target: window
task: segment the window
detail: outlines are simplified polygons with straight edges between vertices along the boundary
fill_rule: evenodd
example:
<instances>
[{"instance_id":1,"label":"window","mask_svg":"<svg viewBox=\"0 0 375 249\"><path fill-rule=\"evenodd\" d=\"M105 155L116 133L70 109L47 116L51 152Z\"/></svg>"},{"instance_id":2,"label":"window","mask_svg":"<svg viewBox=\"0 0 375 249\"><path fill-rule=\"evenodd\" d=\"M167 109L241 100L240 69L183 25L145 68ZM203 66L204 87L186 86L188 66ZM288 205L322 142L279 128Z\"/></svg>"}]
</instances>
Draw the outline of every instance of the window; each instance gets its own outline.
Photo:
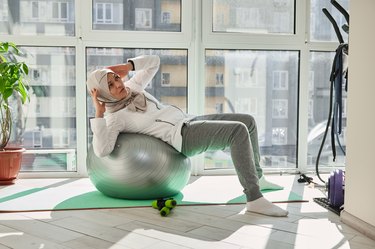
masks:
<instances>
[{"instance_id":1,"label":"window","mask_svg":"<svg viewBox=\"0 0 375 249\"><path fill-rule=\"evenodd\" d=\"M161 23L166 24L170 24L171 22L171 12L164 12L166 11L162 12L162 16Z\"/></svg>"},{"instance_id":2,"label":"window","mask_svg":"<svg viewBox=\"0 0 375 249\"><path fill-rule=\"evenodd\" d=\"M294 33L294 8L295 0L281 0L277 1L273 0L266 0L262 1L252 0L213 0L213 32L229 32L252 33L257 33L268 34L273 33L290 34Z\"/></svg>"},{"instance_id":3,"label":"window","mask_svg":"<svg viewBox=\"0 0 375 249\"><path fill-rule=\"evenodd\" d=\"M216 86L223 86L224 84L224 77L223 73L216 73Z\"/></svg>"},{"instance_id":4,"label":"window","mask_svg":"<svg viewBox=\"0 0 375 249\"><path fill-rule=\"evenodd\" d=\"M182 0L146 0L138 1L134 0L124 1L102 0L93 0L93 30L104 30L151 31L181 32L181 22ZM111 24L109 25L102 25L104 24Z\"/></svg>"},{"instance_id":5,"label":"window","mask_svg":"<svg viewBox=\"0 0 375 249\"><path fill-rule=\"evenodd\" d=\"M258 106L258 99L256 98L237 98L235 102L235 109L237 113L248 113L252 115L256 115L259 113L257 112Z\"/></svg>"},{"instance_id":6,"label":"window","mask_svg":"<svg viewBox=\"0 0 375 249\"><path fill-rule=\"evenodd\" d=\"M169 86L170 84L170 73L162 73L162 77L161 84L163 86Z\"/></svg>"},{"instance_id":7,"label":"window","mask_svg":"<svg viewBox=\"0 0 375 249\"><path fill-rule=\"evenodd\" d=\"M19 127L16 128L24 131L13 139L12 143L18 143L19 140L26 149L33 148L37 148L40 152L35 152L35 160L38 161L45 157L45 150L63 149L76 150L76 135L70 137L66 142L62 143L60 138L57 143L55 134L63 130L66 134L76 134L75 91L75 74L67 74L68 68L75 67L75 49L71 47L39 47L26 46L20 48L28 53L25 62L30 66L33 80L29 81L30 91L30 103L22 108L27 108L26 124L25 128ZM61 162L53 161L47 163L43 166L45 171L53 171L61 168ZM36 171L40 170L40 165L35 163L32 165L23 165L30 171ZM45 77L45 81L40 80Z\"/></svg>"},{"instance_id":8,"label":"window","mask_svg":"<svg viewBox=\"0 0 375 249\"><path fill-rule=\"evenodd\" d=\"M312 41L339 41L335 33L332 25L329 20L321 10L325 7L335 20L340 28L345 24L345 20L342 15L329 1L323 0L311 0L310 19L311 19L310 24L310 36ZM344 9L348 10L349 0L340 0L339 3ZM345 32L341 32L345 41L349 40L348 39L348 34Z\"/></svg>"},{"instance_id":9,"label":"window","mask_svg":"<svg viewBox=\"0 0 375 249\"><path fill-rule=\"evenodd\" d=\"M52 5L52 18L58 20L62 22L64 22L68 21L68 3L66 2L53 2Z\"/></svg>"},{"instance_id":10,"label":"window","mask_svg":"<svg viewBox=\"0 0 375 249\"><path fill-rule=\"evenodd\" d=\"M273 99L272 102L272 117L275 118L288 118L288 100L284 99Z\"/></svg>"},{"instance_id":11,"label":"window","mask_svg":"<svg viewBox=\"0 0 375 249\"><path fill-rule=\"evenodd\" d=\"M42 147L42 135L40 130L34 130L32 133L33 137L32 135L32 144L34 148L38 148Z\"/></svg>"},{"instance_id":12,"label":"window","mask_svg":"<svg viewBox=\"0 0 375 249\"><path fill-rule=\"evenodd\" d=\"M39 17L39 3L37 2L31 2L32 6L32 10L31 8L32 14L32 18L36 18L35 19Z\"/></svg>"},{"instance_id":13,"label":"window","mask_svg":"<svg viewBox=\"0 0 375 249\"><path fill-rule=\"evenodd\" d=\"M273 84L274 90L288 90L288 71L274 71L273 74Z\"/></svg>"},{"instance_id":14,"label":"window","mask_svg":"<svg viewBox=\"0 0 375 249\"><path fill-rule=\"evenodd\" d=\"M260 147L262 155L279 156L283 156L287 157L289 167L295 166L297 126L297 113L298 107L297 103L298 89L298 69L299 53L295 51L247 50L215 50L207 49L205 55L205 72L206 76L205 105L205 113L208 114L221 112L226 113L247 113L253 115L257 122ZM225 72L225 84L220 88L216 87L217 78L218 72ZM205 163L206 169L211 169L216 166L211 159L212 163ZM217 107L219 99L222 104L221 109ZM275 87L286 91L275 91ZM271 161L269 165L264 165L264 167L271 167ZM273 145L280 145L277 148Z\"/></svg>"},{"instance_id":15,"label":"window","mask_svg":"<svg viewBox=\"0 0 375 249\"><path fill-rule=\"evenodd\" d=\"M8 6L7 1L0 1L0 21L7 21L8 17Z\"/></svg>"},{"instance_id":16,"label":"window","mask_svg":"<svg viewBox=\"0 0 375 249\"><path fill-rule=\"evenodd\" d=\"M272 143L275 145L286 145L287 143L287 128L285 127L277 127L272 129Z\"/></svg>"},{"instance_id":17,"label":"window","mask_svg":"<svg viewBox=\"0 0 375 249\"><path fill-rule=\"evenodd\" d=\"M235 79L236 85L236 87L248 87L255 86L258 84L257 73L256 69L241 68L237 68L235 69L234 70L234 74L236 75Z\"/></svg>"},{"instance_id":18,"label":"window","mask_svg":"<svg viewBox=\"0 0 375 249\"><path fill-rule=\"evenodd\" d=\"M13 1L0 0L0 34L28 36L75 36L75 0L52 0L54 1L38 0L29 1L21 0L11 0ZM51 45L55 45L56 43L51 43Z\"/></svg>"},{"instance_id":19,"label":"window","mask_svg":"<svg viewBox=\"0 0 375 249\"><path fill-rule=\"evenodd\" d=\"M102 23L109 24L113 23L113 18L112 20L113 12L113 4L109 3L97 3L96 6L96 18L94 23Z\"/></svg>"},{"instance_id":20,"label":"window","mask_svg":"<svg viewBox=\"0 0 375 249\"><path fill-rule=\"evenodd\" d=\"M136 29L141 29L146 28L151 29L152 27L152 14L151 9L141 8L136 8L135 11L135 25Z\"/></svg>"}]
</instances>

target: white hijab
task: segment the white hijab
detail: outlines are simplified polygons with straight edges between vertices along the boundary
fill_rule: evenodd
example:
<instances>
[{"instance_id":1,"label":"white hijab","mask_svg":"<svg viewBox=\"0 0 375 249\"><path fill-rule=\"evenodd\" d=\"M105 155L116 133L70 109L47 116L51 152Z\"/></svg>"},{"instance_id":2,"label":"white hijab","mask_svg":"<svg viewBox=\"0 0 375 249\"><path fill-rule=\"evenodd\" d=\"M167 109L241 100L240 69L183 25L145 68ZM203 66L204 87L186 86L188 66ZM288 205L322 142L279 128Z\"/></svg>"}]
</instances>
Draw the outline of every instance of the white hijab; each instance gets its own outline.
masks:
<instances>
[{"instance_id":1,"label":"white hijab","mask_svg":"<svg viewBox=\"0 0 375 249\"><path fill-rule=\"evenodd\" d=\"M88 90L90 91L95 88L99 91L99 95L97 99L105 104L107 111L111 113L115 112L126 107L132 111L136 111L143 112L147 110L147 105L146 98L144 94L133 90L128 87L129 93L126 98L120 100L116 99L111 95L108 87L107 74L110 73L114 73L112 70L105 68L101 69L98 69L90 73L86 82Z\"/></svg>"}]
</instances>

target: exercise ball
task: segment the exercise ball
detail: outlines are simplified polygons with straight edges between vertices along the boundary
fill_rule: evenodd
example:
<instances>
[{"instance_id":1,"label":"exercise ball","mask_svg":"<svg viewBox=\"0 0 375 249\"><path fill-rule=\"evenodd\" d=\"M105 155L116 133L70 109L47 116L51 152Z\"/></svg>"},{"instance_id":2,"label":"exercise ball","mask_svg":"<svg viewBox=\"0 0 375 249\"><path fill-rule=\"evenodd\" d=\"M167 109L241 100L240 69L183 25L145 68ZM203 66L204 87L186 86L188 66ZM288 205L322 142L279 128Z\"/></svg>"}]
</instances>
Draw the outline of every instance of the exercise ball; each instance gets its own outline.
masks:
<instances>
[{"instance_id":1,"label":"exercise ball","mask_svg":"<svg viewBox=\"0 0 375 249\"><path fill-rule=\"evenodd\" d=\"M186 186L191 174L191 166L190 159L176 150L171 146L163 141L154 137L142 134L120 133L117 139L114 150L108 156L100 157L96 156L91 145L88 151L87 158L87 167L88 175L91 181L99 191L108 196L117 198L132 199L150 199L170 197L180 192Z\"/></svg>"}]
</instances>

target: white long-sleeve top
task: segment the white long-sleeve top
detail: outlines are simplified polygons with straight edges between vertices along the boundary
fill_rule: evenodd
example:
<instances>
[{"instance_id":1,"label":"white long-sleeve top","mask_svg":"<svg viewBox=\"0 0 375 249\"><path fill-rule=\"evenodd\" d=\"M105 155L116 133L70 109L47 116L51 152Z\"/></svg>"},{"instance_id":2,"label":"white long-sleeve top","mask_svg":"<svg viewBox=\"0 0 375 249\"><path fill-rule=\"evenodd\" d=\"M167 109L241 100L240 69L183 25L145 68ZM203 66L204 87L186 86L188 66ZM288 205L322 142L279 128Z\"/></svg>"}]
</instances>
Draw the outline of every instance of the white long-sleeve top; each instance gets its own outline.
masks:
<instances>
[{"instance_id":1,"label":"white long-sleeve top","mask_svg":"<svg viewBox=\"0 0 375 249\"><path fill-rule=\"evenodd\" d=\"M134 112L125 108L113 113L108 113L102 118L92 118L90 122L93 135L93 147L95 154L99 157L103 157L109 154L113 151L117 138L120 132L137 133L153 136L162 140L173 146L176 150L181 151L182 143L182 139L181 130L183 123L190 119L191 117L175 106L164 105L151 95L144 90L159 69L160 61L159 57L154 55L142 56L129 59L133 62L136 73L131 79L125 82L125 86L145 94L147 101L147 110L144 112Z\"/></svg>"}]
</instances>

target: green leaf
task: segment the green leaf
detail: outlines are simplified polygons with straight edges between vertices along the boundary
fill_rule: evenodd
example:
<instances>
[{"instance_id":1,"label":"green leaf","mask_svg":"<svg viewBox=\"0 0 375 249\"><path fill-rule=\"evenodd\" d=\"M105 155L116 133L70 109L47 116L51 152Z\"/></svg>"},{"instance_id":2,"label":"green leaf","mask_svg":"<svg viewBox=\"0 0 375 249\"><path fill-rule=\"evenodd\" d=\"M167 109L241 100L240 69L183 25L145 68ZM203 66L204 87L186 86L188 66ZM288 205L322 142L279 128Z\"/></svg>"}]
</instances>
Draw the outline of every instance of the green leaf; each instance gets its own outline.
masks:
<instances>
[{"instance_id":1,"label":"green leaf","mask_svg":"<svg viewBox=\"0 0 375 249\"><path fill-rule=\"evenodd\" d=\"M3 94L3 98L5 99L8 99L13 93L13 89L9 88L5 89L5 90Z\"/></svg>"},{"instance_id":2,"label":"green leaf","mask_svg":"<svg viewBox=\"0 0 375 249\"><path fill-rule=\"evenodd\" d=\"M24 63L22 63L23 72L27 75L28 75L29 70L28 66Z\"/></svg>"},{"instance_id":3,"label":"green leaf","mask_svg":"<svg viewBox=\"0 0 375 249\"><path fill-rule=\"evenodd\" d=\"M3 43L3 46L2 46L4 50L4 51L8 51L9 44L7 43Z\"/></svg>"}]
</instances>

